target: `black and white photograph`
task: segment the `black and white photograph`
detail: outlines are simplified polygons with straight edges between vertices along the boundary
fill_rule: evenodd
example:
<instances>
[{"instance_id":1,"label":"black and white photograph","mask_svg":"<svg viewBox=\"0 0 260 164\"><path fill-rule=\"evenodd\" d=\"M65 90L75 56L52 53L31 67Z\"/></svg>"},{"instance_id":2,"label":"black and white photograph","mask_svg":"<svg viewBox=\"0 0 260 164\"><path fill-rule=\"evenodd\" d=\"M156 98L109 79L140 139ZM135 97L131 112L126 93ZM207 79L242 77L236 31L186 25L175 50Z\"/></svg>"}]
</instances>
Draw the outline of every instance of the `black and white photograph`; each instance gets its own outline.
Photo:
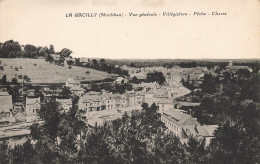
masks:
<instances>
[{"instance_id":1,"label":"black and white photograph","mask_svg":"<svg viewBox=\"0 0 260 164\"><path fill-rule=\"evenodd\" d=\"M252 0L111 0L0 0L0 164L256 164L260 162L260 0Z\"/></svg>"}]
</instances>

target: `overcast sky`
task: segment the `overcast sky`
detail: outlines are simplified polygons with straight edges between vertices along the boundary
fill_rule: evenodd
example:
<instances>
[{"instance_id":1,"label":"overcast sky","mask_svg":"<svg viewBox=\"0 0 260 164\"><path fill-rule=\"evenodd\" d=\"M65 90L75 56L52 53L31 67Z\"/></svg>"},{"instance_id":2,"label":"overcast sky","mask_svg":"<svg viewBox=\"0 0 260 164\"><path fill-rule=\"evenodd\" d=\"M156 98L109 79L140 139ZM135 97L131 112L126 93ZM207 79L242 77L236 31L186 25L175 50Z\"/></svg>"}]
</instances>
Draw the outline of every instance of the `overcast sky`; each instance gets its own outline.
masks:
<instances>
[{"instance_id":1,"label":"overcast sky","mask_svg":"<svg viewBox=\"0 0 260 164\"><path fill-rule=\"evenodd\" d=\"M204 58L260 58L260 1L258 0L193 0L171 0L171 3L166 0L92 0L85 1L81 0L21 0L17 1L11 0L2 0L0 4L0 41L13 40L17 41L21 44L32 44L38 46L48 46L52 43L56 51L66 48L72 49L74 57L118 58L187 58L191 59ZM65 18L66 13L89 12L124 13L128 14L129 12L140 13L155 12L159 13L166 12L180 12L192 14L195 12L203 12L210 13L215 11L220 12L227 12L227 16L209 16L167 17L154 17L134 18L130 17L118 18Z\"/></svg>"}]
</instances>

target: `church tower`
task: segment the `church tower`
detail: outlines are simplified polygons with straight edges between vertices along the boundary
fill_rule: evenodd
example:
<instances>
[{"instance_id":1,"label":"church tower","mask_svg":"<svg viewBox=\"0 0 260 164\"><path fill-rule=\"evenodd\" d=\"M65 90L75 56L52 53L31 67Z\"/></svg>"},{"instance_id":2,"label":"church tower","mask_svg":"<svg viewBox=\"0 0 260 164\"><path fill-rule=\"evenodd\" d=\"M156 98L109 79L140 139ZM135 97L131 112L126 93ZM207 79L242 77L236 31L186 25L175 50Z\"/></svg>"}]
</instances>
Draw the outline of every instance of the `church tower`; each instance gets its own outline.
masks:
<instances>
[{"instance_id":1,"label":"church tower","mask_svg":"<svg viewBox=\"0 0 260 164\"><path fill-rule=\"evenodd\" d=\"M232 66L233 64L231 59L229 62L229 66Z\"/></svg>"}]
</instances>

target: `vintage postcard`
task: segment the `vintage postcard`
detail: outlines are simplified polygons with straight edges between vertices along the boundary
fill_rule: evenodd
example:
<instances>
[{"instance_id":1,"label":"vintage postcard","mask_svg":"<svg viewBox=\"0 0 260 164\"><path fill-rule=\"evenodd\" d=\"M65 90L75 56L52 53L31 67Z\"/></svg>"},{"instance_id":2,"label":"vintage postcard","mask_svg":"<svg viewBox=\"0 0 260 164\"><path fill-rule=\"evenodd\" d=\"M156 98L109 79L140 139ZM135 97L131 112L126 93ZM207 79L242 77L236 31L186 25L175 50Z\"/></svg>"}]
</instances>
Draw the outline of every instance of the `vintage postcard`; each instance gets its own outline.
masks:
<instances>
[{"instance_id":1,"label":"vintage postcard","mask_svg":"<svg viewBox=\"0 0 260 164\"><path fill-rule=\"evenodd\" d=\"M215 164L260 163L260 4L260 0L92 0L0 0L0 164L19 163L69 163L110 164L166 164L171 163L190 164L211 163Z\"/></svg>"}]
</instances>

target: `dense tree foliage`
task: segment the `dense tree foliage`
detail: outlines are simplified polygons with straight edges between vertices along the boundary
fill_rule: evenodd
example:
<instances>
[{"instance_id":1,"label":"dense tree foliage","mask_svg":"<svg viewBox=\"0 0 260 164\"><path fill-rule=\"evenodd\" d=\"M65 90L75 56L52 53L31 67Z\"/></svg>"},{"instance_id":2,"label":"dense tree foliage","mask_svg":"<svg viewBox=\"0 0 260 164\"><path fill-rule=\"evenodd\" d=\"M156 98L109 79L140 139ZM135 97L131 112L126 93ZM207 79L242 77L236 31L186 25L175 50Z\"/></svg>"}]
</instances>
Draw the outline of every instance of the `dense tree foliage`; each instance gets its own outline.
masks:
<instances>
[{"instance_id":1,"label":"dense tree foliage","mask_svg":"<svg viewBox=\"0 0 260 164\"><path fill-rule=\"evenodd\" d=\"M55 53L54 46L52 45L50 45L49 52L50 53L52 54Z\"/></svg>"},{"instance_id":2,"label":"dense tree foliage","mask_svg":"<svg viewBox=\"0 0 260 164\"><path fill-rule=\"evenodd\" d=\"M127 71L115 66L113 63L113 65L111 64L107 64L106 61L107 60L101 59L99 61L96 59L92 59L91 61L85 64L82 64L78 62L77 64L76 62L77 66L79 66L86 67L102 71L112 74L115 74L123 76L129 76L128 71Z\"/></svg>"},{"instance_id":3,"label":"dense tree foliage","mask_svg":"<svg viewBox=\"0 0 260 164\"><path fill-rule=\"evenodd\" d=\"M62 87L62 92L60 94L60 98L67 99L69 99L71 94L72 93L68 87L64 87L63 89Z\"/></svg>"},{"instance_id":4,"label":"dense tree foliage","mask_svg":"<svg viewBox=\"0 0 260 164\"><path fill-rule=\"evenodd\" d=\"M107 92L118 93L122 94L126 92L127 91L133 90L132 89L132 85L130 84L114 84L112 85L108 83L104 83L98 84L93 83L89 86L91 86L90 90L89 88L88 91L92 91L101 92L102 90L106 90Z\"/></svg>"},{"instance_id":5,"label":"dense tree foliage","mask_svg":"<svg viewBox=\"0 0 260 164\"><path fill-rule=\"evenodd\" d=\"M53 57L49 54L48 53L45 57L45 60L49 62L53 62L54 61Z\"/></svg>"},{"instance_id":6,"label":"dense tree foliage","mask_svg":"<svg viewBox=\"0 0 260 164\"><path fill-rule=\"evenodd\" d=\"M10 163L12 160L12 163L72 163L77 155L79 145L82 143L79 139L83 139L82 134L86 134L86 129L85 123L78 118L78 114L77 110L75 106L67 113L60 113L58 105L53 98L41 110L39 114L43 120L44 124L35 123L30 127L31 131L30 137L28 141L22 145L15 146L12 150L6 143L1 144L0 154L1 154L0 160L6 163Z\"/></svg>"},{"instance_id":7,"label":"dense tree foliage","mask_svg":"<svg viewBox=\"0 0 260 164\"><path fill-rule=\"evenodd\" d=\"M60 53L60 56L63 57L69 57L71 55L72 51L66 48L63 48Z\"/></svg>"},{"instance_id":8,"label":"dense tree foliage","mask_svg":"<svg viewBox=\"0 0 260 164\"><path fill-rule=\"evenodd\" d=\"M11 57L15 57L18 52L21 51L21 47L19 43L12 40L11 40L4 42L2 46L1 45L0 57L4 57L6 58Z\"/></svg>"},{"instance_id":9,"label":"dense tree foliage","mask_svg":"<svg viewBox=\"0 0 260 164\"><path fill-rule=\"evenodd\" d=\"M41 47L43 48L39 49L39 52L40 56L46 56L44 55L49 54L49 50L48 47Z\"/></svg>"},{"instance_id":10,"label":"dense tree foliage","mask_svg":"<svg viewBox=\"0 0 260 164\"><path fill-rule=\"evenodd\" d=\"M203 84L202 82L201 88L204 93L212 93L216 92L218 86L217 83L217 78L214 77L210 74L205 74Z\"/></svg>"},{"instance_id":11,"label":"dense tree foliage","mask_svg":"<svg viewBox=\"0 0 260 164\"><path fill-rule=\"evenodd\" d=\"M223 91L221 92L215 91L203 96L200 107L195 111L195 115L201 123L212 124L218 124L219 128L215 132L215 137L210 144L209 149L210 154L208 161L210 163L258 163L260 160L259 156L260 148L260 124L259 120L260 116L260 110L259 106L260 100L260 74L254 74L252 78L248 71L241 71L239 76L235 78L231 77L233 80L231 84L229 74L223 82Z\"/></svg>"},{"instance_id":12,"label":"dense tree foliage","mask_svg":"<svg viewBox=\"0 0 260 164\"><path fill-rule=\"evenodd\" d=\"M146 104L142 104L143 111L134 111L129 115L125 113L122 118L111 122L107 122L102 126L95 126L90 128L86 128L84 123L78 119L76 108L72 108L69 113L65 114L59 113L55 101L49 102L40 114L44 121L42 125L36 123L31 126L31 138L34 144L30 140L21 146L16 146L12 149L5 143L1 144L0 155L1 162L7 163L11 162L28 163L105 163L147 163L151 164L164 163L245 163L259 163L259 157L258 155L260 150L259 141L260 132L259 134L260 125L259 120L260 114L258 105L251 100L245 100L237 104L228 105L232 99L221 96L215 100L215 98L210 97L201 104L211 104L215 101L219 101L220 105L215 109L222 110L216 113L213 109L210 113L214 116L219 113L223 114L222 122L219 123L219 127L215 132L215 137L207 148L205 144L205 140L190 138L187 143L183 145L178 138L171 133L165 133L166 128L160 120L160 115L155 104L150 107ZM205 112L208 112L205 107ZM235 115L233 110L236 110Z\"/></svg>"},{"instance_id":13,"label":"dense tree foliage","mask_svg":"<svg viewBox=\"0 0 260 164\"><path fill-rule=\"evenodd\" d=\"M138 79L135 75L130 82L131 83L138 84L142 82L142 80Z\"/></svg>"},{"instance_id":14,"label":"dense tree foliage","mask_svg":"<svg viewBox=\"0 0 260 164\"><path fill-rule=\"evenodd\" d=\"M24 51L30 51L31 52L36 51L37 48L33 45L28 44L24 46Z\"/></svg>"},{"instance_id":15,"label":"dense tree foliage","mask_svg":"<svg viewBox=\"0 0 260 164\"><path fill-rule=\"evenodd\" d=\"M6 84L7 80L7 76L5 75L4 74L1 80L1 84Z\"/></svg>"},{"instance_id":16,"label":"dense tree foliage","mask_svg":"<svg viewBox=\"0 0 260 164\"><path fill-rule=\"evenodd\" d=\"M12 40L9 40L0 45L0 58L17 58L15 57L24 58L30 58L49 57L49 58L45 60L50 61L51 61L49 54L55 54L54 46L52 45L51 44L49 48L47 47L38 47L34 45L30 44L26 44L25 46L19 44L19 42L16 42ZM60 56L63 57L68 57L71 55L72 51L66 48L65 48L60 52Z\"/></svg>"},{"instance_id":17,"label":"dense tree foliage","mask_svg":"<svg viewBox=\"0 0 260 164\"><path fill-rule=\"evenodd\" d=\"M11 150L6 143L1 144L0 154L1 154L0 160L6 163L12 162L17 163L92 163L166 163L184 163L188 160L185 154L185 147L182 146L178 138L170 133L165 133L165 128L163 124L160 120L160 115L156 112L157 108L154 103L150 108L147 104L143 104L143 111L133 111L130 116L125 113L122 118L106 123L102 126L96 126L87 130L84 123L81 122L77 117L77 111L75 108L70 110L69 114L61 114L55 110L57 107L54 102L49 102L40 115L44 122L42 125L36 123L31 126L31 140L20 146L16 146Z\"/></svg>"},{"instance_id":18,"label":"dense tree foliage","mask_svg":"<svg viewBox=\"0 0 260 164\"><path fill-rule=\"evenodd\" d=\"M156 72L158 71L152 73L148 73L147 76L146 81L149 82L156 82L160 84L163 84L165 82L165 78L162 72Z\"/></svg>"}]
</instances>

